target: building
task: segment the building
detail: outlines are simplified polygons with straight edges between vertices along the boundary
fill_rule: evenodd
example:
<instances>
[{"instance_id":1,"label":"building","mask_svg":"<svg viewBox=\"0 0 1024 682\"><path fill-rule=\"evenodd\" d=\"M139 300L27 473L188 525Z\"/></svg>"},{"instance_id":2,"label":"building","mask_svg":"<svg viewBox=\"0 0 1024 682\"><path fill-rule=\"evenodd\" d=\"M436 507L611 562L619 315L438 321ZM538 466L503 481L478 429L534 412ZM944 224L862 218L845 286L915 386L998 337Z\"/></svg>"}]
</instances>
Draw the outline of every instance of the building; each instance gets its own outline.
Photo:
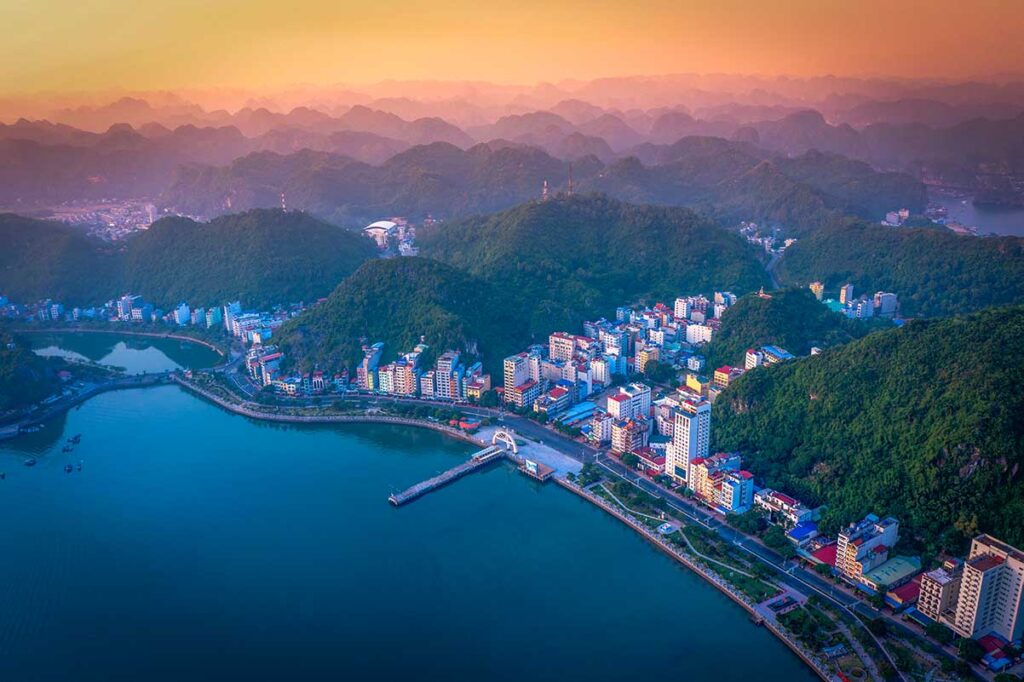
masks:
<instances>
[{"instance_id":1,"label":"building","mask_svg":"<svg viewBox=\"0 0 1024 682\"><path fill-rule=\"evenodd\" d=\"M504 395L506 403L509 403L520 409L528 409L532 407L535 401L539 398L541 390L541 385L530 379L528 379L522 383L514 386L510 388L506 385Z\"/></svg>"},{"instance_id":2,"label":"building","mask_svg":"<svg viewBox=\"0 0 1024 682\"><path fill-rule=\"evenodd\" d=\"M838 534L836 568L842 576L856 583L860 584L864 575L888 561L889 550L897 543L899 525L895 518L889 517L881 519L872 514L858 523L852 523Z\"/></svg>"},{"instance_id":3,"label":"building","mask_svg":"<svg viewBox=\"0 0 1024 682\"><path fill-rule=\"evenodd\" d=\"M590 422L590 432L589 437L592 442L599 444L609 442L611 438L611 429L612 425L616 420L609 413L597 410L592 416Z\"/></svg>"},{"instance_id":4,"label":"building","mask_svg":"<svg viewBox=\"0 0 1024 682\"><path fill-rule=\"evenodd\" d=\"M786 350L774 345L766 345L761 348L761 352L763 355L763 364L768 365L776 364L794 358L794 356Z\"/></svg>"},{"instance_id":5,"label":"building","mask_svg":"<svg viewBox=\"0 0 1024 682\"><path fill-rule=\"evenodd\" d=\"M221 324L223 319L221 307L210 307L206 313L206 328L212 328Z\"/></svg>"},{"instance_id":6,"label":"building","mask_svg":"<svg viewBox=\"0 0 1024 682\"><path fill-rule=\"evenodd\" d=\"M749 370L762 365L764 361L764 354L758 350L748 349L745 354L744 363L745 370Z\"/></svg>"},{"instance_id":7,"label":"building","mask_svg":"<svg viewBox=\"0 0 1024 682\"><path fill-rule=\"evenodd\" d=\"M703 400L682 400L675 413L672 438L666 449L666 471L674 480L688 484L691 463L698 457L706 457L709 451L711 418L711 404Z\"/></svg>"},{"instance_id":8,"label":"building","mask_svg":"<svg viewBox=\"0 0 1024 682\"><path fill-rule=\"evenodd\" d=\"M233 325L235 317L241 313L241 304L239 300L234 302L229 302L223 306L223 321L225 328L229 333L233 333Z\"/></svg>"},{"instance_id":9,"label":"building","mask_svg":"<svg viewBox=\"0 0 1024 682\"><path fill-rule=\"evenodd\" d=\"M398 225L394 222L386 220L379 220L362 229L364 234L374 240L378 247L383 250L388 248L390 241L397 237L398 233Z\"/></svg>"},{"instance_id":10,"label":"building","mask_svg":"<svg viewBox=\"0 0 1024 682\"><path fill-rule=\"evenodd\" d=\"M462 370L460 362L460 355L458 351L448 350L438 357L435 367L435 397L451 400L462 398L461 388Z\"/></svg>"},{"instance_id":11,"label":"building","mask_svg":"<svg viewBox=\"0 0 1024 682\"><path fill-rule=\"evenodd\" d=\"M175 323L180 326L188 325L191 321L191 312L187 303L183 302L176 307L173 313Z\"/></svg>"},{"instance_id":12,"label":"building","mask_svg":"<svg viewBox=\"0 0 1024 682\"><path fill-rule=\"evenodd\" d=\"M824 287L823 283L819 281L815 281L810 284L809 287L810 290L818 301L821 301L823 297Z\"/></svg>"},{"instance_id":13,"label":"building","mask_svg":"<svg viewBox=\"0 0 1024 682\"><path fill-rule=\"evenodd\" d=\"M1009 641L1019 640L1024 632L1024 552L1002 542L988 535L981 535L973 539L969 557L964 564L953 625L953 629L962 636L976 638L991 634L995 634Z\"/></svg>"},{"instance_id":14,"label":"building","mask_svg":"<svg viewBox=\"0 0 1024 682\"><path fill-rule=\"evenodd\" d=\"M612 422L610 435L611 451L619 454L632 453L647 446L649 435L649 426L646 419L638 417L625 420L617 420Z\"/></svg>"},{"instance_id":15,"label":"building","mask_svg":"<svg viewBox=\"0 0 1024 682\"><path fill-rule=\"evenodd\" d=\"M957 559L951 559L944 562L941 567L925 573L921 579L917 609L925 616L933 621L949 625L954 621L963 571L963 562Z\"/></svg>"},{"instance_id":16,"label":"building","mask_svg":"<svg viewBox=\"0 0 1024 682\"><path fill-rule=\"evenodd\" d=\"M876 314L882 317L893 317L896 313L898 306L898 298L896 294L878 291L874 294L873 305Z\"/></svg>"},{"instance_id":17,"label":"building","mask_svg":"<svg viewBox=\"0 0 1024 682\"><path fill-rule=\"evenodd\" d=\"M814 516L813 511L806 507L798 500L786 494L767 488L758 491L754 496L754 504L767 512L770 522L783 525L788 528L792 528L804 523L811 522Z\"/></svg>"},{"instance_id":18,"label":"building","mask_svg":"<svg viewBox=\"0 0 1024 682\"><path fill-rule=\"evenodd\" d=\"M754 486L753 475L749 472L741 469L737 471L730 471L725 473L717 489L716 505L722 512L739 514L748 511L751 507L753 502Z\"/></svg>"},{"instance_id":19,"label":"building","mask_svg":"<svg viewBox=\"0 0 1024 682\"><path fill-rule=\"evenodd\" d=\"M839 291L839 302L844 305L851 303L853 302L854 288L852 284L849 283L842 286Z\"/></svg>"},{"instance_id":20,"label":"building","mask_svg":"<svg viewBox=\"0 0 1024 682\"><path fill-rule=\"evenodd\" d=\"M716 369L713 375L713 385L721 389L727 388L732 381L741 376L744 370L740 368L735 368L724 364L723 366Z\"/></svg>"},{"instance_id":21,"label":"building","mask_svg":"<svg viewBox=\"0 0 1024 682\"><path fill-rule=\"evenodd\" d=\"M649 362L660 360L660 350L659 346L652 343L637 343L634 366L639 374L645 372Z\"/></svg>"},{"instance_id":22,"label":"building","mask_svg":"<svg viewBox=\"0 0 1024 682\"><path fill-rule=\"evenodd\" d=\"M568 408L571 404L571 394L569 390L561 386L557 386L539 397L533 404L533 408L535 412L543 413L550 417L559 414Z\"/></svg>"},{"instance_id":23,"label":"building","mask_svg":"<svg viewBox=\"0 0 1024 682\"><path fill-rule=\"evenodd\" d=\"M421 375L420 380L420 395L424 398L433 398L435 394L435 374L434 370L430 370Z\"/></svg>"},{"instance_id":24,"label":"building","mask_svg":"<svg viewBox=\"0 0 1024 682\"><path fill-rule=\"evenodd\" d=\"M723 479L730 472L739 471L741 461L739 455L734 453L717 453L708 457L698 457L691 462L687 487L691 489L699 499L710 506L717 507Z\"/></svg>"},{"instance_id":25,"label":"building","mask_svg":"<svg viewBox=\"0 0 1024 682\"><path fill-rule=\"evenodd\" d=\"M713 332L713 327L702 324L690 324L686 326L686 342L695 345L700 345L711 341Z\"/></svg>"},{"instance_id":26,"label":"building","mask_svg":"<svg viewBox=\"0 0 1024 682\"><path fill-rule=\"evenodd\" d=\"M356 373L356 379L358 388L364 390L377 390L377 371L381 357L383 353L384 342L377 342L369 346L363 346L362 350L364 355L357 368Z\"/></svg>"}]
</instances>

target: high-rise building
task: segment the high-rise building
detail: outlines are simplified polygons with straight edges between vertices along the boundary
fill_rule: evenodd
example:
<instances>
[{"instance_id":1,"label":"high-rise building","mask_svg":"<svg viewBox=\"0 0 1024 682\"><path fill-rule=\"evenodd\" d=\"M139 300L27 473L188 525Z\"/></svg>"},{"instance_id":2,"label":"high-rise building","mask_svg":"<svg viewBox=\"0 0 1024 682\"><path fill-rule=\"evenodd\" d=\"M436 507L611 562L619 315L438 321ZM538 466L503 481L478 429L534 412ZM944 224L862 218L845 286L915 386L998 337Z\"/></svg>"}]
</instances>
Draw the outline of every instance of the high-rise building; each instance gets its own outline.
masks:
<instances>
[{"instance_id":1,"label":"high-rise building","mask_svg":"<svg viewBox=\"0 0 1024 682\"><path fill-rule=\"evenodd\" d=\"M572 358L575 346L575 342L573 336L564 332L555 332L549 336L549 358L554 361L566 361Z\"/></svg>"},{"instance_id":2,"label":"high-rise building","mask_svg":"<svg viewBox=\"0 0 1024 682\"><path fill-rule=\"evenodd\" d=\"M842 286L839 291L840 297L840 303L845 305L853 302L854 289L853 284L849 283Z\"/></svg>"},{"instance_id":3,"label":"high-rise building","mask_svg":"<svg viewBox=\"0 0 1024 682\"><path fill-rule=\"evenodd\" d=\"M763 364L764 356L762 352L754 349L748 349L745 354L745 361L744 365L746 370L750 370Z\"/></svg>"},{"instance_id":4,"label":"high-rise building","mask_svg":"<svg viewBox=\"0 0 1024 682\"><path fill-rule=\"evenodd\" d=\"M224 304L223 311L223 321L226 329L229 333L233 333L233 324L235 317L241 313L241 305L239 301L235 301Z\"/></svg>"},{"instance_id":5,"label":"high-rise building","mask_svg":"<svg viewBox=\"0 0 1024 682\"><path fill-rule=\"evenodd\" d=\"M190 309L187 303L183 302L176 307L174 314L174 319L176 324L180 326L188 325L191 320L191 316Z\"/></svg>"},{"instance_id":6,"label":"high-rise building","mask_svg":"<svg viewBox=\"0 0 1024 682\"><path fill-rule=\"evenodd\" d=\"M679 319L687 319L691 313L690 301L689 299L680 297L680 298L675 299L673 311L674 316Z\"/></svg>"},{"instance_id":7,"label":"high-rise building","mask_svg":"<svg viewBox=\"0 0 1024 682\"><path fill-rule=\"evenodd\" d=\"M377 342L370 346L364 346L362 349L364 356L357 368L356 372L357 380L357 386L363 390L376 390L377 386L377 369L383 352L384 342Z\"/></svg>"},{"instance_id":8,"label":"high-rise building","mask_svg":"<svg viewBox=\"0 0 1024 682\"><path fill-rule=\"evenodd\" d=\"M438 357L435 368L435 397L454 400L462 397L461 388L460 355L458 351L450 350Z\"/></svg>"},{"instance_id":9,"label":"high-rise building","mask_svg":"<svg viewBox=\"0 0 1024 682\"><path fill-rule=\"evenodd\" d=\"M681 400L679 408L675 411L672 440L668 444L666 450L666 472L677 481L688 483L691 463L695 458L708 456L710 437L711 415L711 404L704 400Z\"/></svg>"},{"instance_id":10,"label":"high-rise building","mask_svg":"<svg viewBox=\"0 0 1024 682\"><path fill-rule=\"evenodd\" d=\"M809 286L810 290L818 301L821 301L823 297L824 287L823 283L819 281L813 281Z\"/></svg>"},{"instance_id":11,"label":"high-rise building","mask_svg":"<svg viewBox=\"0 0 1024 682\"><path fill-rule=\"evenodd\" d=\"M512 402L508 391L530 379L529 364L529 356L525 353L520 353L505 358L503 364L503 381L506 392L505 397L506 402Z\"/></svg>"},{"instance_id":12,"label":"high-rise building","mask_svg":"<svg viewBox=\"0 0 1024 682\"><path fill-rule=\"evenodd\" d=\"M944 562L942 566L922 575L920 583L920 593L916 608L929 619L946 624L950 624L954 621L963 570L963 563L955 558Z\"/></svg>"},{"instance_id":13,"label":"high-rise building","mask_svg":"<svg viewBox=\"0 0 1024 682\"><path fill-rule=\"evenodd\" d=\"M883 317L891 317L895 315L898 307L898 298L896 294L878 291L874 296L873 306L876 310L876 314Z\"/></svg>"},{"instance_id":14,"label":"high-rise building","mask_svg":"<svg viewBox=\"0 0 1024 682\"><path fill-rule=\"evenodd\" d=\"M994 633L1009 641L1019 640L1024 632L1024 552L987 535L980 535L973 540L968 560L964 564L953 624L953 628L960 636L975 638Z\"/></svg>"}]
</instances>

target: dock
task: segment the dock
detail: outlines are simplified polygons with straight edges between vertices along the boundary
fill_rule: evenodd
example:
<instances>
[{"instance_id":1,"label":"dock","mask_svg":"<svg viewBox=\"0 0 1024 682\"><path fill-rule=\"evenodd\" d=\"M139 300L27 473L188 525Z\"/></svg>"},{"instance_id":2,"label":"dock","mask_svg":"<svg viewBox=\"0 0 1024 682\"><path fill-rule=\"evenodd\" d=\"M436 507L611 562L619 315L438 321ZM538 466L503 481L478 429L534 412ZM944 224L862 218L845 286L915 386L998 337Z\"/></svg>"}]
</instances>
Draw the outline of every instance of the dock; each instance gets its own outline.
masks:
<instances>
[{"instance_id":1,"label":"dock","mask_svg":"<svg viewBox=\"0 0 1024 682\"><path fill-rule=\"evenodd\" d=\"M390 503L397 507L416 499L427 493L444 486L482 467L495 460L506 456L506 450L500 445L491 445L477 452L468 460L436 476L421 482L403 491L390 495L388 499Z\"/></svg>"}]
</instances>

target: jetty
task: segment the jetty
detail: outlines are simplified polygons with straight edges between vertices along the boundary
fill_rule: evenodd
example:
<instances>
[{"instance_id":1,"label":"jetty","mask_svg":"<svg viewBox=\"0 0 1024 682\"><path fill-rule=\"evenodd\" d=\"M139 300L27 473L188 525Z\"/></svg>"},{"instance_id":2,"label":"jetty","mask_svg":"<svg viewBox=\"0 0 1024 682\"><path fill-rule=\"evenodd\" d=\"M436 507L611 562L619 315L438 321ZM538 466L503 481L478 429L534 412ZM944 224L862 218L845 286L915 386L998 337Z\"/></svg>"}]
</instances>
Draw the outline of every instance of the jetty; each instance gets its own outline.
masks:
<instances>
[{"instance_id":1,"label":"jetty","mask_svg":"<svg viewBox=\"0 0 1024 682\"><path fill-rule=\"evenodd\" d=\"M473 454L471 458L434 477L421 482L403 491L393 494L388 498L390 503L397 507L418 498L427 493L444 486L498 459L505 457L507 452L503 446L497 445L491 445Z\"/></svg>"}]
</instances>

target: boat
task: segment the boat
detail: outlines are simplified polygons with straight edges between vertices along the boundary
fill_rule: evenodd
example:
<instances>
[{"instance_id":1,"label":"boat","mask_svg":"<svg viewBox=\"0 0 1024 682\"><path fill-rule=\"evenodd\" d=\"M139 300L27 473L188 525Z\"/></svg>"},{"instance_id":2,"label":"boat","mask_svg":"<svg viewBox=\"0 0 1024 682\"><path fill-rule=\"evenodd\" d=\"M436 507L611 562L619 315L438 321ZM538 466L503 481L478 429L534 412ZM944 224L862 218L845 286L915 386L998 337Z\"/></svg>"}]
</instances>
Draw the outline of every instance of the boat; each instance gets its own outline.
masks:
<instances>
[{"instance_id":1,"label":"boat","mask_svg":"<svg viewBox=\"0 0 1024 682\"><path fill-rule=\"evenodd\" d=\"M37 462L35 458L29 458L24 461L24 465L30 467L35 466Z\"/></svg>"},{"instance_id":2,"label":"boat","mask_svg":"<svg viewBox=\"0 0 1024 682\"><path fill-rule=\"evenodd\" d=\"M77 466L77 470L80 471L82 470L82 461L79 461L78 465Z\"/></svg>"},{"instance_id":3,"label":"boat","mask_svg":"<svg viewBox=\"0 0 1024 682\"><path fill-rule=\"evenodd\" d=\"M64 468L65 473L70 473L74 470L71 464L67 464Z\"/></svg>"},{"instance_id":4,"label":"boat","mask_svg":"<svg viewBox=\"0 0 1024 682\"><path fill-rule=\"evenodd\" d=\"M66 453L70 452L74 449L70 446L66 445L62 448L62 452Z\"/></svg>"},{"instance_id":5,"label":"boat","mask_svg":"<svg viewBox=\"0 0 1024 682\"><path fill-rule=\"evenodd\" d=\"M81 434L77 434L72 437L68 439L69 442L75 444L79 444L81 440L82 435Z\"/></svg>"},{"instance_id":6,"label":"boat","mask_svg":"<svg viewBox=\"0 0 1024 682\"><path fill-rule=\"evenodd\" d=\"M4 480L6 476L5 472L0 472L0 480Z\"/></svg>"}]
</instances>

